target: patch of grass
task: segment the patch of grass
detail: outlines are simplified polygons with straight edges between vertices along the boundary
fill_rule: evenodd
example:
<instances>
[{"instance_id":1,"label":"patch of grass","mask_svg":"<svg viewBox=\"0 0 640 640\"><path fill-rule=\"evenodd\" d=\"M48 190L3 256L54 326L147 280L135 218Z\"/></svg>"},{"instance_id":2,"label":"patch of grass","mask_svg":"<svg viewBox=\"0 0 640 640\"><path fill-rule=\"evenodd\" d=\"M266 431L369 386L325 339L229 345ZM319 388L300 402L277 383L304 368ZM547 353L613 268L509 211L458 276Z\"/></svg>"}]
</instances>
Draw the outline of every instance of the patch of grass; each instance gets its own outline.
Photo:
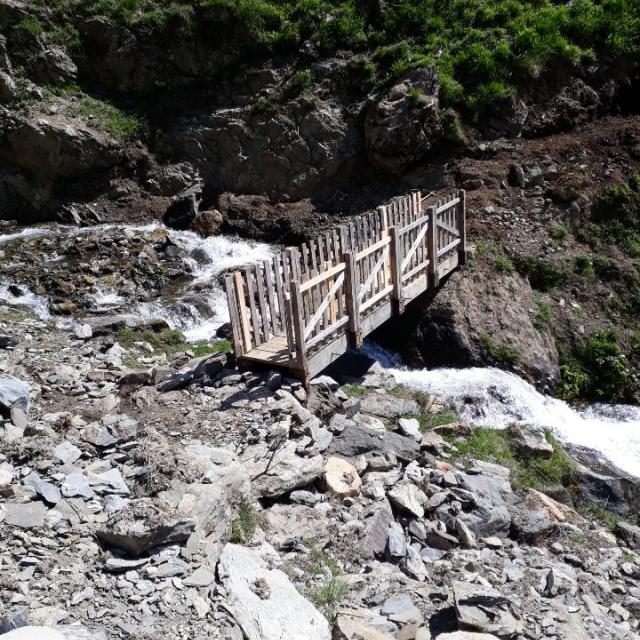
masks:
<instances>
[{"instance_id":1,"label":"patch of grass","mask_svg":"<svg viewBox=\"0 0 640 640\"><path fill-rule=\"evenodd\" d=\"M415 88L410 90L409 99L410 105L414 108L422 107L427 104L428 100L426 95L419 89Z\"/></svg>"},{"instance_id":2,"label":"patch of grass","mask_svg":"<svg viewBox=\"0 0 640 640\"><path fill-rule=\"evenodd\" d=\"M232 351L232 345L230 341L225 339L221 339L211 342L200 342L191 344L190 349L193 352L195 357L201 357L212 354L219 353L227 353Z\"/></svg>"},{"instance_id":3,"label":"patch of grass","mask_svg":"<svg viewBox=\"0 0 640 640\"><path fill-rule=\"evenodd\" d=\"M533 323L538 330L542 330L550 326L553 322L554 318L552 309L550 304L538 299L536 302L538 309L535 317Z\"/></svg>"},{"instance_id":4,"label":"patch of grass","mask_svg":"<svg viewBox=\"0 0 640 640\"><path fill-rule=\"evenodd\" d=\"M586 278L590 279L594 278L595 274L594 266L592 260L588 256L582 255L575 258L575 272L578 273Z\"/></svg>"},{"instance_id":5,"label":"patch of grass","mask_svg":"<svg viewBox=\"0 0 640 640\"><path fill-rule=\"evenodd\" d=\"M310 597L315 606L322 610L326 618L332 622L335 620L336 612L335 610L339 602L343 600L350 591L350 585L342 578L333 576L327 583L320 587L311 591Z\"/></svg>"},{"instance_id":6,"label":"patch of grass","mask_svg":"<svg viewBox=\"0 0 640 640\"><path fill-rule=\"evenodd\" d=\"M588 505L579 505L577 510L582 515L586 517L591 517L603 524L614 534L618 525L618 518L612 513L606 510L603 506L596 504L590 504Z\"/></svg>"},{"instance_id":7,"label":"patch of grass","mask_svg":"<svg viewBox=\"0 0 640 640\"><path fill-rule=\"evenodd\" d=\"M29 16L25 16L16 24L16 28L21 30L34 36L37 36L44 33L44 27L42 23L37 19Z\"/></svg>"},{"instance_id":8,"label":"patch of grass","mask_svg":"<svg viewBox=\"0 0 640 640\"><path fill-rule=\"evenodd\" d=\"M550 485L572 486L575 470L575 464L562 448L549 431L544 432L546 438L553 448L552 457L545 459L536 456L524 457L517 453L517 446L513 435L509 429L500 430L476 427L471 436L467 440L455 443L458 450L457 456L468 457L501 465L510 469L512 483L517 487L539 488Z\"/></svg>"},{"instance_id":9,"label":"patch of grass","mask_svg":"<svg viewBox=\"0 0 640 640\"><path fill-rule=\"evenodd\" d=\"M83 96L79 102L70 108L70 115L92 121L102 128L114 138L120 142L125 142L143 133L147 128L146 120L136 115L125 113L110 103L87 96Z\"/></svg>"},{"instance_id":10,"label":"patch of grass","mask_svg":"<svg viewBox=\"0 0 640 640\"><path fill-rule=\"evenodd\" d=\"M563 225L559 225L561 226L556 227L552 230L550 234L551 238L557 241L562 241L568 236L569 232L568 228Z\"/></svg>"},{"instance_id":11,"label":"patch of grass","mask_svg":"<svg viewBox=\"0 0 640 640\"><path fill-rule=\"evenodd\" d=\"M245 544L251 541L256 529L255 515L250 504L244 502L240 507L238 516L232 520L230 527L230 542L238 544Z\"/></svg>"},{"instance_id":12,"label":"patch of grass","mask_svg":"<svg viewBox=\"0 0 640 640\"><path fill-rule=\"evenodd\" d=\"M513 263L516 269L521 276L528 278L532 288L545 292L549 291L567 282L568 275L565 267L549 260L535 256L525 256L522 255L514 257Z\"/></svg>"},{"instance_id":13,"label":"patch of grass","mask_svg":"<svg viewBox=\"0 0 640 640\"><path fill-rule=\"evenodd\" d=\"M495 342L491 336L485 335L481 341L483 347L489 356L497 363L505 365L515 365L520 359L520 353L516 348L506 344L499 344Z\"/></svg>"},{"instance_id":14,"label":"patch of grass","mask_svg":"<svg viewBox=\"0 0 640 640\"><path fill-rule=\"evenodd\" d=\"M192 351L195 357L202 357L212 354L229 352L232 348L231 343L227 340L202 341L194 343L190 343L186 341L183 334L179 330L165 329L157 332L150 329L143 330L128 328L124 328L118 332L118 342L125 347L130 347L139 342L145 342L151 345L156 352L163 352L170 356L180 352Z\"/></svg>"},{"instance_id":15,"label":"patch of grass","mask_svg":"<svg viewBox=\"0 0 640 640\"><path fill-rule=\"evenodd\" d=\"M498 272L510 274L514 272L514 266L512 262L505 255L499 254L495 256L494 264Z\"/></svg>"},{"instance_id":16,"label":"patch of grass","mask_svg":"<svg viewBox=\"0 0 640 640\"><path fill-rule=\"evenodd\" d=\"M362 385L356 384L348 384L344 385L342 389L347 395L355 397L362 397L368 393L368 389Z\"/></svg>"}]
</instances>

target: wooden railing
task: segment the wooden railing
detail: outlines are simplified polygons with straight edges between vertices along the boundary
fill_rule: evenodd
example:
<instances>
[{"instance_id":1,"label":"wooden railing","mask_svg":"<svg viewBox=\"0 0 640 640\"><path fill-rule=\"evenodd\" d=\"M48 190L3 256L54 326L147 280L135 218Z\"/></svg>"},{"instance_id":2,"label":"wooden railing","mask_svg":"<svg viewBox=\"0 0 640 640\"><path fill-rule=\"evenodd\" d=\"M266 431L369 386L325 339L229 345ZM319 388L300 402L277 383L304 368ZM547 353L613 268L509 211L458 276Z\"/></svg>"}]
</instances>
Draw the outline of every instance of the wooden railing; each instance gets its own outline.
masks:
<instances>
[{"instance_id":1,"label":"wooden railing","mask_svg":"<svg viewBox=\"0 0 640 640\"><path fill-rule=\"evenodd\" d=\"M358 346L366 335L393 314L402 313L405 304L428 288L438 286L440 277L465 261L465 192L459 191L446 199L431 203L417 191L400 197L349 223L335 227L299 247L286 249L267 261L235 272L225 277L235 353L239 359L265 360L272 365L285 366L306 377L309 373L309 360L341 337L345 346ZM369 319L375 311L376 320Z\"/></svg>"}]
</instances>

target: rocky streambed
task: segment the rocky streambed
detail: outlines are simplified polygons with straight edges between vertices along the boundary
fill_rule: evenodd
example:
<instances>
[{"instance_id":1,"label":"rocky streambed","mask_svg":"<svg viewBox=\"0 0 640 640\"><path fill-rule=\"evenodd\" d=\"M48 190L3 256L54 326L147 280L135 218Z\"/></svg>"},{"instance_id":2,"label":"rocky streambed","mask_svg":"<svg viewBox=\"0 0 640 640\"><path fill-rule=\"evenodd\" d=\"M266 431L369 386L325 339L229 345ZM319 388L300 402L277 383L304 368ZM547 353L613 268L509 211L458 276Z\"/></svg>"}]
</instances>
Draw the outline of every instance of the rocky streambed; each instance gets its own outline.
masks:
<instances>
[{"instance_id":1,"label":"rocky streambed","mask_svg":"<svg viewBox=\"0 0 640 640\"><path fill-rule=\"evenodd\" d=\"M203 296L218 323L225 317L214 277L226 268L268 255L269 247L216 238L206 240L153 228L47 229L4 238L5 281L0 306L0 582L0 632L12 638L207 638L261 640L337 639L440 640L636 638L640 627L640 529L637 525L637 485L632 478L590 470L583 459L574 461L536 426L505 430L500 461L487 455L492 434L452 414L479 422L483 407L480 395L418 390L410 379L371 360L362 376L340 382L322 375L307 390L276 372L239 373L229 355L183 341L169 344L153 337L167 331L164 323L148 322L144 331L127 331L127 317L143 322L142 308L179 314L187 296Z\"/></svg>"}]
</instances>

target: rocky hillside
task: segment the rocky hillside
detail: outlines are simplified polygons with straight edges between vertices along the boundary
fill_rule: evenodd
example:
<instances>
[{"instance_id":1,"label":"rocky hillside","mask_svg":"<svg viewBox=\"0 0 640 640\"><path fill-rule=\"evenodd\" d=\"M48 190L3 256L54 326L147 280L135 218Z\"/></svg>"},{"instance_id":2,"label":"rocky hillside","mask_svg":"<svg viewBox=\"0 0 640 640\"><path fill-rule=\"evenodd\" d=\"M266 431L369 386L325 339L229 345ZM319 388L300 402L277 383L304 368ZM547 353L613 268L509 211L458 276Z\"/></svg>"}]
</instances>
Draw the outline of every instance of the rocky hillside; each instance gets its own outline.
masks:
<instances>
[{"instance_id":1,"label":"rocky hillside","mask_svg":"<svg viewBox=\"0 0 640 640\"><path fill-rule=\"evenodd\" d=\"M165 341L158 326L124 330L120 319L87 322L72 332L59 330L20 311L4 307L0 312L0 534L3 538L0 631L9 640L204 638L247 640L431 640L601 639L632 640L640 630L640 531L637 520L640 484L622 475L595 473L572 459L549 434L526 426L503 432L476 428L456 420L438 400L397 386L375 364L363 377L342 386L327 376L316 379L308 391L277 373L239 373L228 356L218 353L195 357L192 349Z\"/></svg>"}]
</instances>

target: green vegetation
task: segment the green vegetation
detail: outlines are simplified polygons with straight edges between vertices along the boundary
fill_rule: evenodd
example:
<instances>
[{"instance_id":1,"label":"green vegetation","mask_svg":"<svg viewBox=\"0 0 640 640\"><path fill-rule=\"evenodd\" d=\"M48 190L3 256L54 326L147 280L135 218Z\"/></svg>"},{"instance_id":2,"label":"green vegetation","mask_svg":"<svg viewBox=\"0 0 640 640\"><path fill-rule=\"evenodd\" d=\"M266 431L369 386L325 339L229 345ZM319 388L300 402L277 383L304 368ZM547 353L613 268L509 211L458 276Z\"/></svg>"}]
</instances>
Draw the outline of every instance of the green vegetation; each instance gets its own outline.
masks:
<instances>
[{"instance_id":1,"label":"green vegetation","mask_svg":"<svg viewBox=\"0 0 640 640\"><path fill-rule=\"evenodd\" d=\"M485 239L479 239L476 243L476 248L478 255L485 256L491 256L493 259L494 266L498 272L510 274L514 272L515 270L513 263L504 253L503 249L493 244Z\"/></svg>"},{"instance_id":2,"label":"green vegetation","mask_svg":"<svg viewBox=\"0 0 640 640\"><path fill-rule=\"evenodd\" d=\"M606 402L618 402L631 399L635 390L629 364L618 343L617 334L610 329L596 333L574 348L572 356L561 365L561 381L556 393L560 398L570 401L581 398Z\"/></svg>"},{"instance_id":3,"label":"green vegetation","mask_svg":"<svg viewBox=\"0 0 640 640\"><path fill-rule=\"evenodd\" d=\"M342 390L349 396L360 397L365 395L369 392L367 388L361 385L357 384L348 384L343 386Z\"/></svg>"},{"instance_id":4,"label":"green vegetation","mask_svg":"<svg viewBox=\"0 0 640 640\"><path fill-rule=\"evenodd\" d=\"M230 342L224 339L211 341L202 341L194 343L187 342L181 332L176 330L166 329L159 331L124 328L118 332L118 342L123 346L129 348L135 344L145 342L152 346L154 351L163 352L170 357L177 353L191 351L195 357L202 357L210 354L230 352L232 347Z\"/></svg>"},{"instance_id":5,"label":"green vegetation","mask_svg":"<svg viewBox=\"0 0 640 640\"><path fill-rule=\"evenodd\" d=\"M145 120L135 115L123 113L120 109L109 103L95 98L83 95L78 103L72 106L70 112L72 116L91 119L118 141L123 142L140 135L147 127Z\"/></svg>"},{"instance_id":6,"label":"green vegetation","mask_svg":"<svg viewBox=\"0 0 640 640\"><path fill-rule=\"evenodd\" d=\"M615 533L618 525L618 518L613 514L600 505L596 504L582 505L578 507L578 512L587 517L591 516L606 526L611 532Z\"/></svg>"},{"instance_id":7,"label":"green vegetation","mask_svg":"<svg viewBox=\"0 0 640 640\"><path fill-rule=\"evenodd\" d=\"M587 256L582 255L575 258L575 271L580 274L589 279L591 279L595 276L595 272L592 260Z\"/></svg>"},{"instance_id":8,"label":"green vegetation","mask_svg":"<svg viewBox=\"0 0 640 640\"><path fill-rule=\"evenodd\" d=\"M538 310L533 322L534 325L539 331L548 327L553 323L553 312L549 304L539 299L536 300Z\"/></svg>"},{"instance_id":9,"label":"green vegetation","mask_svg":"<svg viewBox=\"0 0 640 640\"><path fill-rule=\"evenodd\" d=\"M485 335L481 341L483 346L488 355L495 361L500 364L507 365L515 365L520 359L520 354L516 348L505 344L496 344L491 336Z\"/></svg>"},{"instance_id":10,"label":"green vegetation","mask_svg":"<svg viewBox=\"0 0 640 640\"><path fill-rule=\"evenodd\" d=\"M44 27L42 23L38 20L28 16L24 16L17 25L17 28L32 35L41 35L44 31Z\"/></svg>"},{"instance_id":11,"label":"green vegetation","mask_svg":"<svg viewBox=\"0 0 640 640\"><path fill-rule=\"evenodd\" d=\"M595 199L592 209L592 218L590 223L580 228L577 234L578 239L595 248L599 248L606 244L613 244L618 246L627 254L633 258L640 258L640 174L635 174L625 183L612 186L602 193Z\"/></svg>"},{"instance_id":12,"label":"green vegetation","mask_svg":"<svg viewBox=\"0 0 640 640\"><path fill-rule=\"evenodd\" d=\"M569 232L566 226L562 225L556 227L550 232L551 238L557 241L561 241L566 238Z\"/></svg>"},{"instance_id":13,"label":"green vegetation","mask_svg":"<svg viewBox=\"0 0 640 640\"><path fill-rule=\"evenodd\" d=\"M337 604L350 592L350 586L343 578L332 576L326 584L310 592L311 601L316 605L315 606L322 610L326 618L332 622L335 618Z\"/></svg>"},{"instance_id":14,"label":"green vegetation","mask_svg":"<svg viewBox=\"0 0 640 640\"><path fill-rule=\"evenodd\" d=\"M640 50L637 34L640 30L640 7L635 0L577 0L571 4L540 0L535 2L470 0L402 0L389 4L383 12L376 11L372 5L355 0L31 0L32 4L51 7L57 25L94 15L106 15L119 23L141 31L154 33L178 29L190 33L211 33L225 18L224 29L239 34L246 53L262 59L267 55L297 50L304 41L312 41L321 51L332 53L339 49L374 53L378 82L388 82L419 66L435 65L440 80L443 106L457 106L475 110L508 104L520 88L538 80L546 70L570 68L598 54L612 58L634 58Z\"/></svg>"},{"instance_id":15,"label":"green vegetation","mask_svg":"<svg viewBox=\"0 0 640 640\"><path fill-rule=\"evenodd\" d=\"M255 516L251 505L247 503L243 503L240 507L238 516L232 520L231 525L230 541L237 544L245 544L250 542L255 532L256 527Z\"/></svg>"},{"instance_id":16,"label":"green vegetation","mask_svg":"<svg viewBox=\"0 0 640 640\"><path fill-rule=\"evenodd\" d=\"M553 437L549 431L544 432L546 438L553 448L553 455L547 459L533 456L525 457L518 453L516 441L510 429L501 430L475 427L470 438L462 442L456 442L459 457L467 457L495 463L511 469L511 482L518 487L540 488L549 485L559 485L568 486L572 485L575 464Z\"/></svg>"},{"instance_id":17,"label":"green vegetation","mask_svg":"<svg viewBox=\"0 0 640 640\"><path fill-rule=\"evenodd\" d=\"M514 258L514 264L516 269L521 276L528 278L532 288L545 292L549 291L566 282L568 277L566 269L564 266L543 258L532 256L521 255Z\"/></svg>"}]
</instances>

